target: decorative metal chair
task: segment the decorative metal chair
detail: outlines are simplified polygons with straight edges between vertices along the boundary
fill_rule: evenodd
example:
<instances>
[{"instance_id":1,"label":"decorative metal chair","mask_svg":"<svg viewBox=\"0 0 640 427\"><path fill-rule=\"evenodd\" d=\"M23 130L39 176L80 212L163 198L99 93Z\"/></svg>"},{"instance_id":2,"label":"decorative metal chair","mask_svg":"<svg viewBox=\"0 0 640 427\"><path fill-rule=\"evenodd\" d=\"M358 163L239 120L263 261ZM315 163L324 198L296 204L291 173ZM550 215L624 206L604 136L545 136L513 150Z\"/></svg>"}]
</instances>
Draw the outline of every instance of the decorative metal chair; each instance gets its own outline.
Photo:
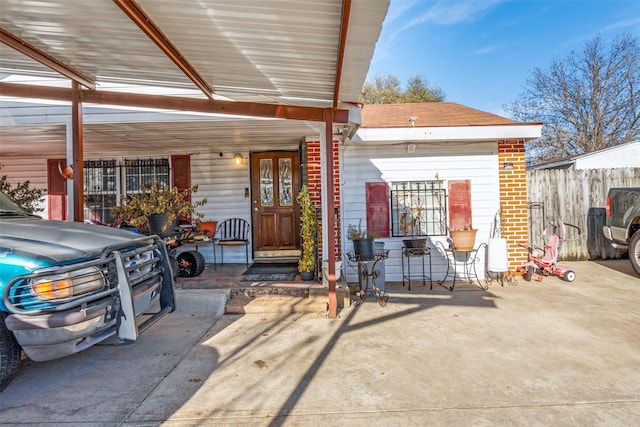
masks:
<instances>
[{"instance_id":1,"label":"decorative metal chair","mask_svg":"<svg viewBox=\"0 0 640 427\"><path fill-rule=\"evenodd\" d=\"M213 241L214 269L217 267L216 246L220 246L221 260L221 264L224 264L224 246L245 246L245 253L246 263L248 267L248 257L250 238L250 226L248 222L241 218L231 218L224 221L218 225Z\"/></svg>"}]
</instances>

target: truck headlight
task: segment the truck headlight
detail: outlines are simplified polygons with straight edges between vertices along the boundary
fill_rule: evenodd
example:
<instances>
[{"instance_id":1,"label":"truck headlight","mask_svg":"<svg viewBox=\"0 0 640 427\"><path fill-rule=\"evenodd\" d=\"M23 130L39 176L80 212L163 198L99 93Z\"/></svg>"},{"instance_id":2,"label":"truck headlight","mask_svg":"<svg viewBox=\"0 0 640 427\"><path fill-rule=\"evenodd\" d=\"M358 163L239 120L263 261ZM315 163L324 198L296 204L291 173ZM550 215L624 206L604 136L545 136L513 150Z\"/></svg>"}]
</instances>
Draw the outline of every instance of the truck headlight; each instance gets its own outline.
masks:
<instances>
[{"instance_id":1,"label":"truck headlight","mask_svg":"<svg viewBox=\"0 0 640 427\"><path fill-rule=\"evenodd\" d=\"M34 295L40 298L49 300L54 299L64 299L92 292L101 289L105 284L105 280L101 271L95 267L89 267L61 274L55 274L47 276L42 276L32 280L30 285Z\"/></svg>"}]
</instances>

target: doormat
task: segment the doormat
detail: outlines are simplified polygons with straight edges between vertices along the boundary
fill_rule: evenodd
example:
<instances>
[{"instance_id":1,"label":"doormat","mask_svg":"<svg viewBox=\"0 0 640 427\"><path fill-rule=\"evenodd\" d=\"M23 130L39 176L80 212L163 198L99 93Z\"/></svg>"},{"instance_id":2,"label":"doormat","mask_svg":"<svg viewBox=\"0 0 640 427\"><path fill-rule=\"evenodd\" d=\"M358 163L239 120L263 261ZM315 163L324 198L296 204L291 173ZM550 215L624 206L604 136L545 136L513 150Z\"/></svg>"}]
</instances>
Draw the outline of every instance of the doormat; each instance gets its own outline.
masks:
<instances>
[{"instance_id":1,"label":"doormat","mask_svg":"<svg viewBox=\"0 0 640 427\"><path fill-rule=\"evenodd\" d=\"M297 274L297 263L253 263L243 274L242 282L267 281L294 281Z\"/></svg>"}]
</instances>

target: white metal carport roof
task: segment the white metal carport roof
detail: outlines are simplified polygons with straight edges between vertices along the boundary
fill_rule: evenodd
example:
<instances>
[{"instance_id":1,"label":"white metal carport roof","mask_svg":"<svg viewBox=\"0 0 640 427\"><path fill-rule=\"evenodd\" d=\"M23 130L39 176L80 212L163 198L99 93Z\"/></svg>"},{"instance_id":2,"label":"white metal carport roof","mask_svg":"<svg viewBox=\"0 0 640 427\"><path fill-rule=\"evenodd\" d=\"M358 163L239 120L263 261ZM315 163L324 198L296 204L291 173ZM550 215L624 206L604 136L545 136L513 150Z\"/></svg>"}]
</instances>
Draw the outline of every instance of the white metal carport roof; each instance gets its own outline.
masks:
<instances>
[{"instance_id":1,"label":"white metal carport roof","mask_svg":"<svg viewBox=\"0 0 640 427\"><path fill-rule=\"evenodd\" d=\"M15 75L38 76L48 82L61 74L96 90L82 90L84 110L93 103L110 103L126 107L132 105L193 111L221 114L247 114L253 116L295 118L294 122L228 119L224 125L219 116L209 126L210 140L249 144L262 132L263 142L300 140L302 136L317 132L319 118L325 108L347 108L358 100L390 0L157 0L67 0L28 2L20 0L0 0L0 100L2 104L0 156L29 155L30 151L42 152L40 141L46 144L46 136L65 135L58 129L39 129L33 124L17 129L8 126L19 126L17 117L27 109L8 101L20 98L42 98L70 101L69 80L63 92L32 84L15 84ZM103 144L95 135L109 136L110 141L125 141L141 124L118 127L85 120L85 144ZM195 129L186 122L162 125L171 132L182 134ZM134 99L134 93L162 93L170 97ZM149 20L138 24L132 10ZM208 100L207 88L211 89L213 100ZM115 153L122 147L111 145Z\"/></svg>"},{"instance_id":2,"label":"white metal carport roof","mask_svg":"<svg viewBox=\"0 0 640 427\"><path fill-rule=\"evenodd\" d=\"M390 0L136 0L50 0L46 1L0 0L0 25L2 29L1 70L5 73L51 73L50 69L23 54L30 49L43 55L50 65L58 64L78 76L83 84L110 82L140 84L189 89L198 88L172 59L188 68L202 80L202 84L213 90L215 98L247 102L321 106L328 107L337 102L356 102L359 96ZM146 34L126 12L132 9L140 11L142 19L150 20L157 31L155 38ZM162 47L173 50L173 56L162 51ZM22 48L22 53L5 45Z\"/></svg>"},{"instance_id":3,"label":"white metal carport roof","mask_svg":"<svg viewBox=\"0 0 640 427\"><path fill-rule=\"evenodd\" d=\"M75 218L82 218L82 134L81 105L92 103L300 120L303 127L296 132L301 137L308 133L308 122L327 122L324 138L330 142L334 122L347 123L351 119L343 106L357 103L390 0L58 0L44 1L0 0L0 96L72 100L73 163L79 175L73 179ZM72 80L72 88L47 88L3 82L5 76L15 74L51 76L52 70ZM182 97L106 92L103 83L122 83L164 87L167 94L171 89L200 90ZM4 156L3 150L25 150L34 136L28 132L6 132L3 124L0 155ZM329 316L336 317L334 253L329 251ZM237 121L242 128L264 129L265 120ZM324 211L333 213L333 189L329 183ZM335 224L329 220L324 234L335 235ZM229 125L230 136L243 135ZM334 182L330 169L325 178L328 183ZM327 156L328 170L332 159L330 148ZM12 121L10 114L2 123ZM255 134L244 132L255 140Z\"/></svg>"}]
</instances>

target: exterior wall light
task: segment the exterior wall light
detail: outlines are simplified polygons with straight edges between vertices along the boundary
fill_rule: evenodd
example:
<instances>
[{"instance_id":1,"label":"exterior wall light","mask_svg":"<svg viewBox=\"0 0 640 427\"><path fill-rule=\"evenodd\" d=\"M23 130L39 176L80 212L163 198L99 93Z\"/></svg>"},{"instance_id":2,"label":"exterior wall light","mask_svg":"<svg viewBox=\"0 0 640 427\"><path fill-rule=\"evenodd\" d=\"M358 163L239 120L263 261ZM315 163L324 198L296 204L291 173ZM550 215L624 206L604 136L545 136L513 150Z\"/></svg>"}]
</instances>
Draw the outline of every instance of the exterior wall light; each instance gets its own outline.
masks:
<instances>
[{"instance_id":1,"label":"exterior wall light","mask_svg":"<svg viewBox=\"0 0 640 427\"><path fill-rule=\"evenodd\" d=\"M513 162L504 162L503 165L503 169L506 170L512 170L514 169L514 165Z\"/></svg>"},{"instance_id":2,"label":"exterior wall light","mask_svg":"<svg viewBox=\"0 0 640 427\"><path fill-rule=\"evenodd\" d=\"M234 157L234 161L236 165L242 165L243 161L243 158L241 154L235 154Z\"/></svg>"}]
</instances>

